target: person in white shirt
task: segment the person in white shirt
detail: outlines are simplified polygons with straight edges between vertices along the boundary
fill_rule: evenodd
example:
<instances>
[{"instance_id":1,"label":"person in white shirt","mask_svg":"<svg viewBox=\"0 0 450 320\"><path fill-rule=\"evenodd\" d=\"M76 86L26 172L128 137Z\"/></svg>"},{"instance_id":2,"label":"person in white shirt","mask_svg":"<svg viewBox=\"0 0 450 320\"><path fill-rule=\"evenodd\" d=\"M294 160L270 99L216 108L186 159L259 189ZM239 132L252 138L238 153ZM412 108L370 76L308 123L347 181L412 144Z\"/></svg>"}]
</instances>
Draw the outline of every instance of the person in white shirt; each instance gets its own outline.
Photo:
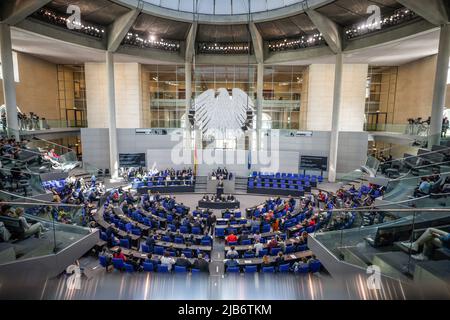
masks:
<instances>
[{"instance_id":1,"label":"person in white shirt","mask_svg":"<svg viewBox=\"0 0 450 320\"><path fill-rule=\"evenodd\" d=\"M231 246L229 250L228 250L226 254L226 258L229 259L233 257L236 258L240 257L239 256L238 252L236 251L234 246Z\"/></svg>"},{"instance_id":2,"label":"person in white shirt","mask_svg":"<svg viewBox=\"0 0 450 320\"><path fill-rule=\"evenodd\" d=\"M172 267L176 262L174 258L170 256L169 252L165 252L163 256L162 258L161 256L161 265L166 265L168 269L168 271L171 271Z\"/></svg>"},{"instance_id":3,"label":"person in white shirt","mask_svg":"<svg viewBox=\"0 0 450 320\"><path fill-rule=\"evenodd\" d=\"M259 256L259 252L264 248L264 245L259 241L261 240L257 239L253 247L254 247L255 251L255 256L257 257Z\"/></svg>"}]
</instances>

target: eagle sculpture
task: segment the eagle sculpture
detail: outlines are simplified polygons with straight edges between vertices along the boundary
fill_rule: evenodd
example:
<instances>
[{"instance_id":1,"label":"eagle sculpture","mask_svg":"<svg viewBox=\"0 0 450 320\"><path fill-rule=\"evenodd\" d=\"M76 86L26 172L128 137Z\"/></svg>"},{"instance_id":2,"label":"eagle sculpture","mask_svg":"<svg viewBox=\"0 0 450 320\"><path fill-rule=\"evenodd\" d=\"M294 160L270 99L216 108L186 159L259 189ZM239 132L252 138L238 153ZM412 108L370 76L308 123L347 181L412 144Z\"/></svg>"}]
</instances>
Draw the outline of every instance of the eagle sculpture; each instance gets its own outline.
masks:
<instances>
[{"instance_id":1,"label":"eagle sculpture","mask_svg":"<svg viewBox=\"0 0 450 320\"><path fill-rule=\"evenodd\" d=\"M254 104L248 95L240 89L236 88L232 89L232 95L230 96L227 89L221 88L217 90L211 89L204 92L195 99L193 107L194 111L194 122L202 132L205 138L218 138L218 135L226 136L229 138L230 132L234 132L234 138L238 138L244 131L251 120L254 110Z\"/></svg>"}]
</instances>

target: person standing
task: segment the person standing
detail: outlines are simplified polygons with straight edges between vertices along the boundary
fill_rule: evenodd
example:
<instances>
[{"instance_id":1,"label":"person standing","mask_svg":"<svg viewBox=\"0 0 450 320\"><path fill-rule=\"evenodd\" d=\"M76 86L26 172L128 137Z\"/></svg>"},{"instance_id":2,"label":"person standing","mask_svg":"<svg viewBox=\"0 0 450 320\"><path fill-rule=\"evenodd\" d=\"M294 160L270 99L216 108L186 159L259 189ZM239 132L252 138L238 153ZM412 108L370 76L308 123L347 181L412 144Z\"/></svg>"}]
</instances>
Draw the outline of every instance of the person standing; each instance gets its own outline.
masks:
<instances>
[{"instance_id":1,"label":"person standing","mask_svg":"<svg viewBox=\"0 0 450 320\"><path fill-rule=\"evenodd\" d=\"M450 125L449 119L446 117L444 117L442 122L441 137L442 138L446 138L446 135Z\"/></svg>"},{"instance_id":2,"label":"person standing","mask_svg":"<svg viewBox=\"0 0 450 320\"><path fill-rule=\"evenodd\" d=\"M215 227L216 223L216 217L212 212L208 212L207 223L208 233L212 235L214 234Z\"/></svg>"}]
</instances>

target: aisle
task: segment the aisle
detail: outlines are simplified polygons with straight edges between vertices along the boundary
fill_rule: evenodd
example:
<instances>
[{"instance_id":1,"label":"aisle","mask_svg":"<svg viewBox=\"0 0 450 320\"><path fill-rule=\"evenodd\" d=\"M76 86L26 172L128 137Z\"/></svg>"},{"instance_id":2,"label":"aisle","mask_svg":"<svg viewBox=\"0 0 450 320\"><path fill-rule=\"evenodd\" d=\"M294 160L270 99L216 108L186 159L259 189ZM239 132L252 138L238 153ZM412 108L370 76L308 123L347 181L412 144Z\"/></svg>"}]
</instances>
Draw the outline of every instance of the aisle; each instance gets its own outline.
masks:
<instances>
[{"instance_id":1,"label":"aisle","mask_svg":"<svg viewBox=\"0 0 450 320\"><path fill-rule=\"evenodd\" d=\"M211 235L213 238L213 245L211 253L210 276L221 277L225 274L224 262L224 253L225 241L221 239L215 237L215 235ZM222 217L221 216L221 210L213 210L213 214L218 218Z\"/></svg>"}]
</instances>

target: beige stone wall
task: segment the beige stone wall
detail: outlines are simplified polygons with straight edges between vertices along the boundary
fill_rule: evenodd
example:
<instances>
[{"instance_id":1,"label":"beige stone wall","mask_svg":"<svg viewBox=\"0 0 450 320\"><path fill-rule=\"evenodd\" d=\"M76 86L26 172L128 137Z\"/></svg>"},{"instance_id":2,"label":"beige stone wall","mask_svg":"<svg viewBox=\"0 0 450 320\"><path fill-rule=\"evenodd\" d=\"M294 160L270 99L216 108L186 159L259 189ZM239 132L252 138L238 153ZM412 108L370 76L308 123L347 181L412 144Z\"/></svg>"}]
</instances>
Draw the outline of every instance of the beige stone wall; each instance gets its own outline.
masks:
<instances>
[{"instance_id":1,"label":"beige stone wall","mask_svg":"<svg viewBox=\"0 0 450 320\"><path fill-rule=\"evenodd\" d=\"M116 122L117 128L140 128L142 119L142 107L141 66L137 63L115 63L114 72L115 70L115 88L116 110ZM106 72L104 63L85 63L86 94L87 104L88 128L108 128L107 92Z\"/></svg>"},{"instance_id":2,"label":"beige stone wall","mask_svg":"<svg viewBox=\"0 0 450 320\"><path fill-rule=\"evenodd\" d=\"M334 64L314 64L309 67L307 115L307 130L327 131L331 130L335 68ZM368 64L344 64L343 73L342 95L341 110L339 124L339 130L344 131L362 131L364 122L365 93L366 81L368 70Z\"/></svg>"},{"instance_id":3,"label":"beige stone wall","mask_svg":"<svg viewBox=\"0 0 450 320\"><path fill-rule=\"evenodd\" d=\"M17 104L22 111L26 113L33 112L40 116L50 120L60 119L60 112L58 102L57 71L57 65L27 54L21 53L17 53L19 69L19 76L20 82L16 84L16 94ZM4 103L3 87L0 79L0 104Z\"/></svg>"},{"instance_id":4,"label":"beige stone wall","mask_svg":"<svg viewBox=\"0 0 450 320\"><path fill-rule=\"evenodd\" d=\"M407 123L407 119L421 117L424 119L428 118L431 114L436 63L436 56L430 56L398 67L398 72L397 85L395 101L395 107L393 115L393 124L402 124Z\"/></svg>"},{"instance_id":5,"label":"beige stone wall","mask_svg":"<svg viewBox=\"0 0 450 320\"><path fill-rule=\"evenodd\" d=\"M304 71L303 75L303 79L301 96L301 100L299 118L299 129L302 130L306 130L307 128L307 120L308 102L308 98L309 68L308 68Z\"/></svg>"}]
</instances>

